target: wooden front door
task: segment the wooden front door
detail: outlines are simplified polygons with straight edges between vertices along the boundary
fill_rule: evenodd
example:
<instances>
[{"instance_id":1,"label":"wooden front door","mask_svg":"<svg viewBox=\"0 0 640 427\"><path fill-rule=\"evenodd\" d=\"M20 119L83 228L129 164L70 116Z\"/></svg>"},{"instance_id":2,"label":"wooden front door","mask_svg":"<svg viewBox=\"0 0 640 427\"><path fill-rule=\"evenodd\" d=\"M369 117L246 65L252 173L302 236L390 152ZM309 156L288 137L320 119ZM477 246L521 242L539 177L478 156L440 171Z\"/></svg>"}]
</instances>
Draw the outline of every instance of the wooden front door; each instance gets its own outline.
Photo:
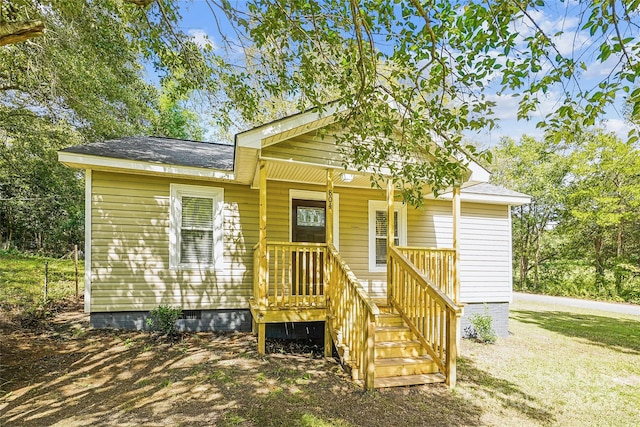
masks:
<instances>
[{"instance_id":1,"label":"wooden front door","mask_svg":"<svg viewBox=\"0 0 640 427\"><path fill-rule=\"evenodd\" d=\"M326 214L325 201L292 199L292 228L291 232L292 242L321 243L326 243ZM323 253L311 250L307 252L298 250L292 253L292 287L291 291L293 295L305 295L314 296L323 294L324 267L323 262Z\"/></svg>"}]
</instances>

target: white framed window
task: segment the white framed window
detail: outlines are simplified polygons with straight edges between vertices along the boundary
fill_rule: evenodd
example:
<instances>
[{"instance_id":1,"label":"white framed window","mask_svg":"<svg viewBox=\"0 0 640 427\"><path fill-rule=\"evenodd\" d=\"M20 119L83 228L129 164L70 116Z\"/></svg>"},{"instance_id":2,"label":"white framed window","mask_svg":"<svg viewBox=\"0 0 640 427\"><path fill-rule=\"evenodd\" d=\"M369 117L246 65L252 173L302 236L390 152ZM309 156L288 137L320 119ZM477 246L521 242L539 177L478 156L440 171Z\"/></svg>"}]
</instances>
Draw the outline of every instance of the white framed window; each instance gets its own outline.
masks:
<instances>
[{"instance_id":1,"label":"white framed window","mask_svg":"<svg viewBox=\"0 0 640 427\"><path fill-rule=\"evenodd\" d=\"M214 268L219 271L224 268L223 255L223 241L224 231L223 222L224 192L223 188L177 184L170 184L170 267L176 269L184 268L199 269Z\"/></svg>"},{"instance_id":2,"label":"white framed window","mask_svg":"<svg viewBox=\"0 0 640 427\"><path fill-rule=\"evenodd\" d=\"M387 229L388 225L387 216L387 202L369 200L369 213L369 272L386 272L387 243ZM397 247L406 245L407 239L407 230L406 226L407 220L407 212L406 205L399 203L394 203L394 243Z\"/></svg>"}]
</instances>

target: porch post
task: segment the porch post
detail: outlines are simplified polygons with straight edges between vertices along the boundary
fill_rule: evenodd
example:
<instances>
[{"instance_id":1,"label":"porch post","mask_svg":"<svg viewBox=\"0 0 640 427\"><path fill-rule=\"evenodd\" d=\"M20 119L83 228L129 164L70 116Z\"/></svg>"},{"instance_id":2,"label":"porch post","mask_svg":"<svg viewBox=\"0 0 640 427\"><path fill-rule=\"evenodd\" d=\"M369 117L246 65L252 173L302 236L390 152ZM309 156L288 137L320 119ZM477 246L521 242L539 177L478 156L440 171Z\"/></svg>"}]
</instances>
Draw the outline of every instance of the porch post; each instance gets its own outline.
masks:
<instances>
[{"instance_id":1,"label":"porch post","mask_svg":"<svg viewBox=\"0 0 640 427\"><path fill-rule=\"evenodd\" d=\"M387 221L387 247L391 247L394 246L394 220L395 216L394 209L394 185L393 180L391 177L387 182L387 206L388 210ZM388 256L390 251L387 251Z\"/></svg>"},{"instance_id":2,"label":"porch post","mask_svg":"<svg viewBox=\"0 0 640 427\"><path fill-rule=\"evenodd\" d=\"M334 208L333 169L327 169L326 182L326 208L325 221L326 239L327 247L333 245ZM324 341L324 356L329 359L332 356L333 344L331 333L331 314L330 307L328 307L328 312L325 320ZM325 272L324 276L325 284L324 288L325 298L325 303L327 302L329 293L327 287L330 280L329 275L330 273L328 263L329 257L327 252L324 258L324 266Z\"/></svg>"},{"instance_id":3,"label":"porch post","mask_svg":"<svg viewBox=\"0 0 640 427\"><path fill-rule=\"evenodd\" d=\"M333 169L327 169L326 184L326 218L325 222L326 234L326 241L327 245L333 244L333 236L334 214L334 200L333 173Z\"/></svg>"},{"instance_id":4,"label":"porch post","mask_svg":"<svg viewBox=\"0 0 640 427\"><path fill-rule=\"evenodd\" d=\"M454 255L453 266L453 281L454 291L453 299L456 304L460 304L460 291L459 268L460 251L459 246L460 218L460 186L456 185L453 189L452 200L452 220L453 242ZM451 369L453 375L448 374L447 384L449 384L452 388L455 384L455 362L457 355L457 349L461 348L461 338L462 332L461 327L461 323L457 317L454 327L455 327L455 340L449 343L449 351L453 354L449 361L453 366L449 365L447 369ZM451 346L455 343L455 347ZM453 318L455 314L450 317Z\"/></svg>"},{"instance_id":5,"label":"porch post","mask_svg":"<svg viewBox=\"0 0 640 427\"><path fill-rule=\"evenodd\" d=\"M458 268L459 262L459 242L460 220L460 187L455 185L453 189L452 206L452 213L453 249L455 250L453 266L453 298L455 303L459 304L460 291L459 274Z\"/></svg>"},{"instance_id":6,"label":"porch post","mask_svg":"<svg viewBox=\"0 0 640 427\"><path fill-rule=\"evenodd\" d=\"M395 213L394 208L394 187L393 178L389 178L387 181L386 197L387 195L387 304L391 304L392 298L391 292L392 286L392 280L393 274L391 266L391 249L394 245L394 217Z\"/></svg>"},{"instance_id":7,"label":"porch post","mask_svg":"<svg viewBox=\"0 0 640 427\"><path fill-rule=\"evenodd\" d=\"M265 160L261 160L259 166L259 245L258 292L258 302L261 307L266 306L267 292L267 285L266 281L268 265L267 262L267 242L266 238L267 222L267 173ZM263 323L258 323L258 354L265 354L265 345L266 325Z\"/></svg>"}]
</instances>

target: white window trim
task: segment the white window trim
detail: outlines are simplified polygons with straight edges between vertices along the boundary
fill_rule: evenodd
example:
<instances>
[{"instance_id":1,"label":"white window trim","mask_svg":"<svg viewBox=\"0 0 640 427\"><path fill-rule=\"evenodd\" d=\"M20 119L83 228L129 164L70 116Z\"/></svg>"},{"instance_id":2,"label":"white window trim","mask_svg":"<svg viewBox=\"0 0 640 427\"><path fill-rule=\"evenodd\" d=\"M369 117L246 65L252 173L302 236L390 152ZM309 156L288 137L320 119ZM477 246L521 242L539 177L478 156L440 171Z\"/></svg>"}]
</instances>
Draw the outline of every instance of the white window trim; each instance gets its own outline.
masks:
<instances>
[{"instance_id":1,"label":"white window trim","mask_svg":"<svg viewBox=\"0 0 640 427\"><path fill-rule=\"evenodd\" d=\"M292 242L292 226L293 222L292 213L292 200L295 199L322 201L326 201L326 192L305 190L289 189L289 203L288 216L289 222L288 226L289 234L289 241ZM335 188L333 197L334 203L333 242L334 247L339 250L339 220L340 216L339 211L339 194L335 192Z\"/></svg>"},{"instance_id":2,"label":"white window trim","mask_svg":"<svg viewBox=\"0 0 640 427\"><path fill-rule=\"evenodd\" d=\"M198 186L172 183L170 186L170 224L169 241L170 269L176 269L199 270L214 269L220 271L224 270L224 243L224 220L223 216L224 202L224 189L217 187ZM213 255L213 264L185 263L180 263L180 241L182 209L182 196L189 196L209 198L213 199L214 218Z\"/></svg>"},{"instance_id":3,"label":"white window trim","mask_svg":"<svg viewBox=\"0 0 640 427\"><path fill-rule=\"evenodd\" d=\"M387 201L368 200L369 242L369 272L387 272L387 266L380 266L376 265L375 240L375 212L381 210L387 211ZM406 246L407 242L407 206L400 202L394 202L394 210L398 216L398 230L399 246Z\"/></svg>"}]
</instances>

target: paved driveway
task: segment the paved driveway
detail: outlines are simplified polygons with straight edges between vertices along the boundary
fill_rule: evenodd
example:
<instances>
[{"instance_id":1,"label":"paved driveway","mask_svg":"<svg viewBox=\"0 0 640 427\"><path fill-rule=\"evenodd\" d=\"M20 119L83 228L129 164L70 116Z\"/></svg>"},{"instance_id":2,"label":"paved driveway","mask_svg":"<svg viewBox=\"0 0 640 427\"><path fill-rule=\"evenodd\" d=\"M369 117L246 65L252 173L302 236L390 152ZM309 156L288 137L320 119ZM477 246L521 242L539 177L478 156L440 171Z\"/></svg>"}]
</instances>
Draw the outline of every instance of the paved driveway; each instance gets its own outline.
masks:
<instances>
[{"instance_id":1,"label":"paved driveway","mask_svg":"<svg viewBox=\"0 0 640 427\"><path fill-rule=\"evenodd\" d=\"M613 303L587 300L572 298L523 293L515 292L514 291L513 296L514 301L529 301L547 304L552 304L591 309L640 316L640 305L620 303Z\"/></svg>"}]
</instances>

